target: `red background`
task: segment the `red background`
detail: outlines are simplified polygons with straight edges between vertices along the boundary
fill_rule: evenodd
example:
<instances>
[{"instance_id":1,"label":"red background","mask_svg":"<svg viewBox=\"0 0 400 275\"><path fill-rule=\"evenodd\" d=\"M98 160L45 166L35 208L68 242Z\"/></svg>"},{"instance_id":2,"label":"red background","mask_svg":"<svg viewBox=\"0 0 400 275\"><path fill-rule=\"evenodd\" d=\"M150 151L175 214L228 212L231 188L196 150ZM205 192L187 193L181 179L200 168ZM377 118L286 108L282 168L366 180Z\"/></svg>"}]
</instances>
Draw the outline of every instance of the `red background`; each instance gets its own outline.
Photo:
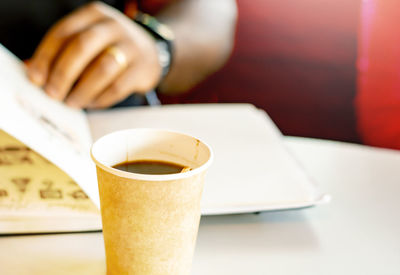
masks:
<instances>
[{"instance_id":1,"label":"red background","mask_svg":"<svg viewBox=\"0 0 400 275\"><path fill-rule=\"evenodd\" d=\"M360 142L356 130L354 103L356 84L357 32L359 23L360 0L238 0L238 19L235 45L232 57L223 69L196 87L188 94L178 97L161 97L163 103L231 102L248 102L265 109L284 134L323 138L355 142Z\"/></svg>"}]
</instances>

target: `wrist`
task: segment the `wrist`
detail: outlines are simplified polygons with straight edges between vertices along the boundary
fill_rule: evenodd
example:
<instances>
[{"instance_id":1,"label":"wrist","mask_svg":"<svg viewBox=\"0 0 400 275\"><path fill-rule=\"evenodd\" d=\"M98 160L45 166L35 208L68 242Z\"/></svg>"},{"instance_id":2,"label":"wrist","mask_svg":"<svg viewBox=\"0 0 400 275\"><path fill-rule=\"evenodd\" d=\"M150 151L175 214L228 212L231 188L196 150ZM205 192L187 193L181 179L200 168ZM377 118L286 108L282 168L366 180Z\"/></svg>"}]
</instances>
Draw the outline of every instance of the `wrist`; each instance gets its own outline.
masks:
<instances>
[{"instance_id":1,"label":"wrist","mask_svg":"<svg viewBox=\"0 0 400 275\"><path fill-rule=\"evenodd\" d=\"M157 86L160 84L170 71L172 63L173 63L174 47L173 43L174 39L174 35L172 31L165 25L159 22L155 17L139 12L138 12L133 20L150 34L154 38L158 56L158 61L161 68L161 77L159 82Z\"/></svg>"}]
</instances>

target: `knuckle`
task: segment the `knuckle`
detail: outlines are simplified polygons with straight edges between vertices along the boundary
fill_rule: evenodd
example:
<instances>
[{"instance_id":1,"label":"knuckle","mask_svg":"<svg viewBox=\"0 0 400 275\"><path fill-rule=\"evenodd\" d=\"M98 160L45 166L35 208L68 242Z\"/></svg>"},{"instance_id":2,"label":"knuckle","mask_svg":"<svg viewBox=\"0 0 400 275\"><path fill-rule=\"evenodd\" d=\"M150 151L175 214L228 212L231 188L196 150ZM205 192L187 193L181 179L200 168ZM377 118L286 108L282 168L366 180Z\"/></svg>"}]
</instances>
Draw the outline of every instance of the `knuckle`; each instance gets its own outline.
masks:
<instances>
[{"instance_id":1,"label":"knuckle","mask_svg":"<svg viewBox=\"0 0 400 275\"><path fill-rule=\"evenodd\" d=\"M78 52L82 52L84 50L87 38L83 35L82 34L78 34L74 39L72 43L72 47L74 48L74 51Z\"/></svg>"},{"instance_id":2,"label":"knuckle","mask_svg":"<svg viewBox=\"0 0 400 275\"><path fill-rule=\"evenodd\" d=\"M71 28L70 24L66 23L65 24L61 24L57 25L54 29L52 34L56 37L58 38L62 38L68 36L71 32Z\"/></svg>"},{"instance_id":3,"label":"knuckle","mask_svg":"<svg viewBox=\"0 0 400 275\"><path fill-rule=\"evenodd\" d=\"M115 97L119 97L123 95L123 84L122 86L121 82L117 81L118 82L114 82L109 88L109 93Z\"/></svg>"},{"instance_id":4,"label":"knuckle","mask_svg":"<svg viewBox=\"0 0 400 275\"><path fill-rule=\"evenodd\" d=\"M137 85L137 89L142 92L150 90L154 86L156 86L157 82L157 80L152 81L152 80L144 78L144 81L138 81Z\"/></svg>"},{"instance_id":5,"label":"knuckle","mask_svg":"<svg viewBox=\"0 0 400 275\"><path fill-rule=\"evenodd\" d=\"M87 50L90 46L90 44L89 44L91 40L95 35L92 30L88 30L88 31L81 33L80 33L75 37L72 45L73 45L75 51L78 52L86 52Z\"/></svg>"},{"instance_id":6,"label":"knuckle","mask_svg":"<svg viewBox=\"0 0 400 275\"><path fill-rule=\"evenodd\" d=\"M56 39L62 39L69 36L71 33L73 29L73 24L71 24L69 18L64 18L57 22L50 30L46 36L46 38L51 40Z\"/></svg>"},{"instance_id":7,"label":"knuckle","mask_svg":"<svg viewBox=\"0 0 400 275\"><path fill-rule=\"evenodd\" d=\"M36 54L31 61L31 65L35 67L37 69L44 69L45 65L49 63L50 57L47 51L41 51Z\"/></svg>"},{"instance_id":8,"label":"knuckle","mask_svg":"<svg viewBox=\"0 0 400 275\"><path fill-rule=\"evenodd\" d=\"M112 103L108 103L102 102L103 103L98 103L96 107L98 109L104 109L112 105L110 104Z\"/></svg>"},{"instance_id":9,"label":"knuckle","mask_svg":"<svg viewBox=\"0 0 400 275\"><path fill-rule=\"evenodd\" d=\"M53 72L52 73L50 81L51 81L54 86L59 86L59 83L63 81L66 77L66 73L63 69L59 68L55 68Z\"/></svg>"},{"instance_id":10,"label":"knuckle","mask_svg":"<svg viewBox=\"0 0 400 275\"><path fill-rule=\"evenodd\" d=\"M104 8L104 4L99 1L94 1L90 3L85 6L85 8L89 11L102 12L100 11Z\"/></svg>"},{"instance_id":11,"label":"knuckle","mask_svg":"<svg viewBox=\"0 0 400 275\"><path fill-rule=\"evenodd\" d=\"M138 92L145 92L153 88L157 85L157 80L154 80L154 81L148 77L144 76L140 78L139 77L135 84L135 91Z\"/></svg>"},{"instance_id":12,"label":"knuckle","mask_svg":"<svg viewBox=\"0 0 400 275\"><path fill-rule=\"evenodd\" d=\"M137 83L135 91L138 92L142 92L140 93L150 90L150 86L142 83Z\"/></svg>"},{"instance_id":13,"label":"knuckle","mask_svg":"<svg viewBox=\"0 0 400 275\"><path fill-rule=\"evenodd\" d=\"M99 75L107 75L114 74L114 69L115 65L114 67L111 59L110 61L108 58L102 58L96 67L96 70Z\"/></svg>"}]
</instances>

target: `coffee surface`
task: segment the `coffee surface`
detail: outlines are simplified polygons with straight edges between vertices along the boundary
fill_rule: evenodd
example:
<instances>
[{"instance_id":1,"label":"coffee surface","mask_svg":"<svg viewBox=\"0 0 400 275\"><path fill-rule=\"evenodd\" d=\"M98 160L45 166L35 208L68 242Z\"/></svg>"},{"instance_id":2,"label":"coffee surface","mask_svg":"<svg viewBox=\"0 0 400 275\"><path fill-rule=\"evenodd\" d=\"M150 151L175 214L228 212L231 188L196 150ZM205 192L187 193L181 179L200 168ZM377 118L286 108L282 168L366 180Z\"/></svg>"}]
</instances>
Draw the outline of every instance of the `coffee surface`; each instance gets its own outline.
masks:
<instances>
[{"instance_id":1,"label":"coffee surface","mask_svg":"<svg viewBox=\"0 0 400 275\"><path fill-rule=\"evenodd\" d=\"M186 167L179 164L174 163L155 160L140 160L134 161L124 162L113 166L113 168L128 172L142 174L157 174L155 175L180 173Z\"/></svg>"}]
</instances>

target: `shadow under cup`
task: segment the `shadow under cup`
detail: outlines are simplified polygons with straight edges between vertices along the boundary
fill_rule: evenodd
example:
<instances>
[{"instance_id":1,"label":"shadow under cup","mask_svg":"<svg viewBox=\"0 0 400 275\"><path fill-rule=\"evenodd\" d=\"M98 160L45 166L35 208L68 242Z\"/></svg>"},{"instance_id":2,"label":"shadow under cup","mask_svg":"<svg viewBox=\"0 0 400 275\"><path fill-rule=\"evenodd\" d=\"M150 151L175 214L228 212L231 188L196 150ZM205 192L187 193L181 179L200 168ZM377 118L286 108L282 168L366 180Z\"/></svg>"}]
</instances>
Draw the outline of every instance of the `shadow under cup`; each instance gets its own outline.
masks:
<instances>
[{"instance_id":1,"label":"shadow under cup","mask_svg":"<svg viewBox=\"0 0 400 275\"><path fill-rule=\"evenodd\" d=\"M107 274L189 275L190 271L200 218L200 204L205 174L212 161L213 155L210 147L196 138L180 133L156 129L132 129L112 133L101 138L92 146L91 155L96 164L101 206L103 231L106 253ZM176 163L191 168L191 171L176 174L152 175L131 173L112 168L114 165L137 160L153 160Z\"/></svg>"}]
</instances>

